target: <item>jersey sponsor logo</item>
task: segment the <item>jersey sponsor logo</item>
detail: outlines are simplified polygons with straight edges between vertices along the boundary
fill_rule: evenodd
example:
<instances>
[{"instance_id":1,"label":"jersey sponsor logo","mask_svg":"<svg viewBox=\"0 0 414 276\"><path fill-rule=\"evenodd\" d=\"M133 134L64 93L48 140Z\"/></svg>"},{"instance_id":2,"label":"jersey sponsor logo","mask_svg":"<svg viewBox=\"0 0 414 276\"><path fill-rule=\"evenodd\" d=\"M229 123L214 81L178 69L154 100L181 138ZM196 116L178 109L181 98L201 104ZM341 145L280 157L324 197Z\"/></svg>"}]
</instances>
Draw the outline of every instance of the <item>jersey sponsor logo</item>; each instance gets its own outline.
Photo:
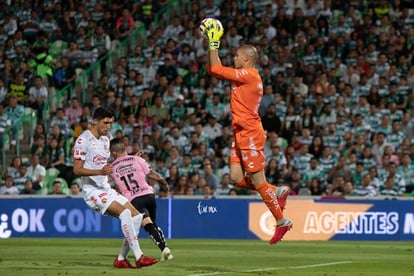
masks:
<instances>
[{"instance_id":1,"label":"jersey sponsor logo","mask_svg":"<svg viewBox=\"0 0 414 276\"><path fill-rule=\"evenodd\" d=\"M253 167L254 169L254 165L253 162L249 162L248 165L248 167L252 169Z\"/></svg>"},{"instance_id":2,"label":"jersey sponsor logo","mask_svg":"<svg viewBox=\"0 0 414 276\"><path fill-rule=\"evenodd\" d=\"M90 201L93 202L91 203L95 205L97 201L97 200L93 195L90 199Z\"/></svg>"},{"instance_id":3,"label":"jersey sponsor logo","mask_svg":"<svg viewBox=\"0 0 414 276\"><path fill-rule=\"evenodd\" d=\"M104 193L99 194L99 197L102 203L105 204L107 203L108 199L108 193L104 192Z\"/></svg>"},{"instance_id":4,"label":"jersey sponsor logo","mask_svg":"<svg viewBox=\"0 0 414 276\"><path fill-rule=\"evenodd\" d=\"M107 160L107 158L98 154L99 155L97 155L92 158L92 162L96 165L102 165L106 164Z\"/></svg>"}]
</instances>

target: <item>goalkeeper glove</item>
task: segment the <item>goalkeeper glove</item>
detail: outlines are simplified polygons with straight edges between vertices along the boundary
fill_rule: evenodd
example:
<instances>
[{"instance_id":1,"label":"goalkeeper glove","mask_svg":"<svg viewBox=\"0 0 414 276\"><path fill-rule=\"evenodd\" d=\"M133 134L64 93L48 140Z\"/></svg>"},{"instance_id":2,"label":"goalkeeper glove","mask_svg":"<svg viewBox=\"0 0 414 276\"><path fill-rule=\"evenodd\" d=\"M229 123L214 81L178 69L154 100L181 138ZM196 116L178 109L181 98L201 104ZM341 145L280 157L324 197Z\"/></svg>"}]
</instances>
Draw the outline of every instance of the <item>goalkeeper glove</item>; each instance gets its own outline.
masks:
<instances>
[{"instance_id":1,"label":"goalkeeper glove","mask_svg":"<svg viewBox=\"0 0 414 276\"><path fill-rule=\"evenodd\" d=\"M209 49L212 50L217 50L220 46L220 39L224 33L224 29L220 21L216 19L212 18L205 18L200 24L200 30L205 38L207 38L209 42Z\"/></svg>"}]
</instances>

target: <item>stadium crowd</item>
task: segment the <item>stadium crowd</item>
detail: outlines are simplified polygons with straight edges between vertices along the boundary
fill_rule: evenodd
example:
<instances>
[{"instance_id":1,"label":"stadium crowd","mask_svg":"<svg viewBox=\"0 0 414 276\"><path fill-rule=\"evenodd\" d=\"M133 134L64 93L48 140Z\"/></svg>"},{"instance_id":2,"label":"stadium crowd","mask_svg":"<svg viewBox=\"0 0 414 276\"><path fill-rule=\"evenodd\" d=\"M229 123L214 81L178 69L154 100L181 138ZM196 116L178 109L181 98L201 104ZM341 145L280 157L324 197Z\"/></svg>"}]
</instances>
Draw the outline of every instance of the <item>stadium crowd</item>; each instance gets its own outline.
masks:
<instances>
[{"instance_id":1,"label":"stadium crowd","mask_svg":"<svg viewBox=\"0 0 414 276\"><path fill-rule=\"evenodd\" d=\"M50 193L59 194L63 182L76 193L80 190L72 171L71 143L92 123L91 116L96 106L110 107L116 113L111 135L123 138L130 154L140 151L155 171L163 175L171 186L169 191L154 183L157 196L198 195L209 197L225 195L248 195L250 191L234 188L229 181L229 168L227 164L232 140L231 118L229 112L230 84L207 74L206 67L208 45L198 30L198 23L207 16L221 19L225 29L219 53L223 64L231 66L236 49L246 43L255 45L260 52L259 70L263 80L264 94L258 111L267 134L265 153L267 162L266 175L269 182L275 185L283 183L291 186L291 195L391 197L409 196L414 188L414 66L413 62L414 32L414 5L413 1L315 0L256 0L191 1L185 12L172 18L168 27L151 25L156 11L168 2L146 0L141 2L84 0L50 1L13 0L0 6L0 133L22 115L26 106L38 111L38 122L28 156L16 156L6 171L0 194L31 194L48 185ZM76 81L76 69L85 69L111 50L111 43L126 40L133 32L138 22L142 22L148 29L147 43L129 48L114 64L102 63L99 84L91 89L91 100L82 103L80 95L72 95L64 107L56 109L48 125L43 124L44 101L58 89ZM68 44L68 48L53 57L50 46L56 39ZM12 146L18 138L17 129L10 137ZM49 178L54 172L60 179Z\"/></svg>"}]
</instances>

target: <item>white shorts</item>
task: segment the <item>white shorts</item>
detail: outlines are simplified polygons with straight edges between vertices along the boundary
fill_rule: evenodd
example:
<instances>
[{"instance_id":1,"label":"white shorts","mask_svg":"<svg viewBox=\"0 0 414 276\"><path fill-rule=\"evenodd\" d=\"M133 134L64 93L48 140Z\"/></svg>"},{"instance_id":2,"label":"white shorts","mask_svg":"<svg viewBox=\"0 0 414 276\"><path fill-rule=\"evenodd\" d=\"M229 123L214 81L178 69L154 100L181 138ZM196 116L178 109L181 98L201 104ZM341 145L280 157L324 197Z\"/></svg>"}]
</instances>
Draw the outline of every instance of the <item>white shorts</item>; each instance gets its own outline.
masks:
<instances>
[{"instance_id":1,"label":"white shorts","mask_svg":"<svg viewBox=\"0 0 414 276\"><path fill-rule=\"evenodd\" d=\"M83 194L84 199L89 208L100 213L104 215L111 204L115 201L121 204L121 205L125 205L128 201L128 199L113 189L104 190L96 189L92 189Z\"/></svg>"}]
</instances>

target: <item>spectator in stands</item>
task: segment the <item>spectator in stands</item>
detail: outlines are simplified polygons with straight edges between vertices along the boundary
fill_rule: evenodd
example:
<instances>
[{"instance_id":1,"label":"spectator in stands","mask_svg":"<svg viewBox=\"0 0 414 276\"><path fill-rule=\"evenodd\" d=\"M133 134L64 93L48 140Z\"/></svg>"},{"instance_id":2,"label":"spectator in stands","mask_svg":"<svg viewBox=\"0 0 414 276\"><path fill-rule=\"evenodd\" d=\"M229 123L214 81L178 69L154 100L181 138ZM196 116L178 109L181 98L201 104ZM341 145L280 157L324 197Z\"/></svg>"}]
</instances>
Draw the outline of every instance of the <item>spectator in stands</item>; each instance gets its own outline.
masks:
<instances>
[{"instance_id":1,"label":"spectator in stands","mask_svg":"<svg viewBox=\"0 0 414 276\"><path fill-rule=\"evenodd\" d=\"M4 108L4 104L0 103L0 137L2 137L2 139L0 139L0 146L3 147L3 137L6 137L2 135L6 129L12 125L11 121L8 117L8 116L5 112Z\"/></svg>"},{"instance_id":2,"label":"spectator in stands","mask_svg":"<svg viewBox=\"0 0 414 276\"><path fill-rule=\"evenodd\" d=\"M73 196L79 196L80 194L80 187L78 183L76 182L72 182L72 184L70 186L70 194Z\"/></svg>"},{"instance_id":3,"label":"spectator in stands","mask_svg":"<svg viewBox=\"0 0 414 276\"><path fill-rule=\"evenodd\" d=\"M53 15L51 11L46 11L43 19L40 23L39 26L42 31L44 31L47 38L52 41L59 39L59 33L60 31L56 21L53 17Z\"/></svg>"},{"instance_id":4,"label":"spectator in stands","mask_svg":"<svg viewBox=\"0 0 414 276\"><path fill-rule=\"evenodd\" d=\"M156 94L154 97L154 101L152 105L148 108L148 115L151 117L155 115L158 117L161 122L165 121L168 117L169 113L168 107L163 103L163 99L161 94Z\"/></svg>"},{"instance_id":5,"label":"spectator in stands","mask_svg":"<svg viewBox=\"0 0 414 276\"><path fill-rule=\"evenodd\" d=\"M0 78L0 104L5 104L5 101L7 93L7 89L4 85L4 82L2 78Z\"/></svg>"},{"instance_id":6,"label":"spectator in stands","mask_svg":"<svg viewBox=\"0 0 414 276\"><path fill-rule=\"evenodd\" d=\"M66 108L64 112L65 117L69 119L69 123L71 128L74 129L77 124L78 124L80 119L82 115L82 108L80 103L80 99L76 96L75 96L71 98L70 105Z\"/></svg>"},{"instance_id":7,"label":"spectator in stands","mask_svg":"<svg viewBox=\"0 0 414 276\"><path fill-rule=\"evenodd\" d=\"M327 178L327 174L323 167L319 165L318 159L316 157L312 157L307 167L303 172L302 174L303 176L303 180L306 186L309 187L311 186L311 182L316 178L318 180L319 184L324 184Z\"/></svg>"},{"instance_id":8,"label":"spectator in stands","mask_svg":"<svg viewBox=\"0 0 414 276\"><path fill-rule=\"evenodd\" d=\"M31 179L33 183L33 187L36 191L41 189L43 186L43 179L46 173L46 171L45 167L40 164L40 160L38 155L33 155L30 160L30 165L27 170L27 174L30 179Z\"/></svg>"},{"instance_id":9,"label":"spectator in stands","mask_svg":"<svg viewBox=\"0 0 414 276\"><path fill-rule=\"evenodd\" d=\"M218 122L218 118L217 118L212 114L209 113L206 118L208 123L203 127L203 131L210 139L214 141L214 139L220 136L222 132L222 128L223 126Z\"/></svg>"},{"instance_id":10,"label":"spectator in stands","mask_svg":"<svg viewBox=\"0 0 414 276\"><path fill-rule=\"evenodd\" d=\"M66 56L62 56L60 59L60 67L55 70L53 74L54 82L57 89L61 89L70 84L74 84L74 83L76 79L76 74L74 69L70 64L70 59Z\"/></svg>"},{"instance_id":11,"label":"spectator in stands","mask_svg":"<svg viewBox=\"0 0 414 276\"><path fill-rule=\"evenodd\" d=\"M269 183L275 185L280 181L280 172L278 168L278 162L277 160L272 158L268 160L266 169L265 170L265 175L268 182Z\"/></svg>"},{"instance_id":12,"label":"spectator in stands","mask_svg":"<svg viewBox=\"0 0 414 276\"><path fill-rule=\"evenodd\" d=\"M68 117L65 116L65 112L63 108L57 108L56 113L51 119L50 126L50 128L48 132L49 135L52 135L54 130L53 131L54 126L58 126L60 129L60 131L64 138L70 138L72 135L72 131L70 122Z\"/></svg>"},{"instance_id":13,"label":"spectator in stands","mask_svg":"<svg viewBox=\"0 0 414 276\"><path fill-rule=\"evenodd\" d=\"M46 138L48 143L53 138L57 139L59 147L64 147L66 143L67 140L71 138L69 137L65 137L65 136L62 132L61 128L59 125L55 124L52 128L51 131L52 132L48 134L47 138Z\"/></svg>"},{"instance_id":14,"label":"spectator in stands","mask_svg":"<svg viewBox=\"0 0 414 276\"><path fill-rule=\"evenodd\" d=\"M280 119L276 114L276 108L275 104L270 104L267 108L265 115L261 117L263 127L265 131L269 132L273 132L280 133L280 132L282 128L282 123Z\"/></svg>"},{"instance_id":15,"label":"spectator in stands","mask_svg":"<svg viewBox=\"0 0 414 276\"><path fill-rule=\"evenodd\" d=\"M394 179L393 180L393 189L397 192L399 196L401 196L405 193L406 189L406 184L404 179L402 175L397 172L397 165L394 161L389 163L389 169L387 173L386 171L382 177L384 184L390 178ZM380 190L381 192L381 187Z\"/></svg>"},{"instance_id":16,"label":"spectator in stands","mask_svg":"<svg viewBox=\"0 0 414 276\"><path fill-rule=\"evenodd\" d=\"M116 19L115 28L115 37L121 41L125 40L129 35L133 33L134 29L134 20L132 16L131 17L130 12L127 8L123 8L125 9L122 9L122 15Z\"/></svg>"},{"instance_id":17,"label":"spectator in stands","mask_svg":"<svg viewBox=\"0 0 414 276\"><path fill-rule=\"evenodd\" d=\"M166 77L169 82L173 81L176 77L177 77L178 73L174 60L173 55L170 53L166 53L164 56L163 61L164 59L164 64L160 65L157 70L156 73L156 77L157 79L161 77Z\"/></svg>"},{"instance_id":18,"label":"spectator in stands","mask_svg":"<svg viewBox=\"0 0 414 276\"><path fill-rule=\"evenodd\" d=\"M19 103L19 104L23 104L29 97L28 86L27 88L27 83L25 83L24 77L22 73L17 73L15 77L11 82L8 89L8 97L12 96L12 95L16 97Z\"/></svg>"},{"instance_id":19,"label":"spectator in stands","mask_svg":"<svg viewBox=\"0 0 414 276\"><path fill-rule=\"evenodd\" d=\"M19 166L18 170L18 174L13 178L14 180L15 186L18 187L19 191L21 191L24 187L24 185L25 181L29 179L27 175L27 166L23 164Z\"/></svg>"},{"instance_id":20,"label":"spectator in stands","mask_svg":"<svg viewBox=\"0 0 414 276\"><path fill-rule=\"evenodd\" d=\"M47 146L46 147L46 153L45 151L44 161L46 169L51 168L55 168L59 170L62 173L66 171L65 160L65 152L63 148L59 147L57 138L52 137L49 141Z\"/></svg>"},{"instance_id":21,"label":"spectator in stands","mask_svg":"<svg viewBox=\"0 0 414 276\"><path fill-rule=\"evenodd\" d=\"M24 187L20 192L19 194L24 195L30 195L37 194L36 190L33 189L33 184L31 180L26 180L24 183Z\"/></svg>"},{"instance_id":22,"label":"spectator in stands","mask_svg":"<svg viewBox=\"0 0 414 276\"><path fill-rule=\"evenodd\" d=\"M29 93L28 106L32 108L37 111L38 118L39 122L43 120L43 109L44 111L45 102L47 99L49 95L47 87L43 84L42 78L40 76L36 76L34 81L34 85L29 88Z\"/></svg>"},{"instance_id":23,"label":"spectator in stands","mask_svg":"<svg viewBox=\"0 0 414 276\"><path fill-rule=\"evenodd\" d=\"M390 176L385 180L384 186L380 190L380 195L390 199L394 199L401 195L399 191L399 190L398 186L397 188L394 182L394 178Z\"/></svg>"},{"instance_id":24,"label":"spectator in stands","mask_svg":"<svg viewBox=\"0 0 414 276\"><path fill-rule=\"evenodd\" d=\"M204 178L205 176L206 183L209 187L212 193L214 193L220 185L220 181L219 179L214 173L211 165L204 163L203 166Z\"/></svg>"},{"instance_id":25,"label":"spectator in stands","mask_svg":"<svg viewBox=\"0 0 414 276\"><path fill-rule=\"evenodd\" d=\"M173 165L168 168L168 172L166 180L170 188L170 191L174 191L173 190L178 182L179 178L179 170L177 165Z\"/></svg>"},{"instance_id":26,"label":"spectator in stands","mask_svg":"<svg viewBox=\"0 0 414 276\"><path fill-rule=\"evenodd\" d=\"M181 25L181 20L180 16L176 15L172 20L172 23L165 28L164 33L164 34L167 39L171 38L174 39L178 38L179 34L186 29Z\"/></svg>"},{"instance_id":27,"label":"spectator in stands","mask_svg":"<svg viewBox=\"0 0 414 276\"><path fill-rule=\"evenodd\" d=\"M86 36L84 42L85 42L85 46L82 50L82 57L80 61L80 67L84 69L88 68L89 67L95 63L98 59L98 49L93 44L92 38L90 36ZM94 80L94 76L92 74L92 80Z\"/></svg>"},{"instance_id":28,"label":"spectator in stands","mask_svg":"<svg viewBox=\"0 0 414 276\"><path fill-rule=\"evenodd\" d=\"M89 122L87 117L81 115L79 123L76 124L73 133L73 140L77 140L75 139L84 131L91 128L91 124Z\"/></svg>"},{"instance_id":29,"label":"spectator in stands","mask_svg":"<svg viewBox=\"0 0 414 276\"><path fill-rule=\"evenodd\" d=\"M46 137L44 136L39 135L34 141L30 149L30 158L35 155L36 155L39 157L40 161L40 163L45 164L46 148Z\"/></svg>"},{"instance_id":30,"label":"spectator in stands","mask_svg":"<svg viewBox=\"0 0 414 276\"><path fill-rule=\"evenodd\" d=\"M215 192L215 196L218 196L229 195L231 189L233 189L233 185L230 184L230 181L229 174L225 173L227 174L223 174L221 178L220 185Z\"/></svg>"},{"instance_id":31,"label":"spectator in stands","mask_svg":"<svg viewBox=\"0 0 414 276\"><path fill-rule=\"evenodd\" d=\"M75 37L74 33L76 28L76 24L75 19L72 15L71 11L67 10L63 11L63 16L58 22L59 27L60 29L60 33L62 40L68 42L74 39Z\"/></svg>"},{"instance_id":32,"label":"spectator in stands","mask_svg":"<svg viewBox=\"0 0 414 276\"><path fill-rule=\"evenodd\" d=\"M52 184L52 191L47 194L50 195L66 195L62 190L62 185L61 181L57 180L55 180Z\"/></svg>"},{"instance_id":33,"label":"spectator in stands","mask_svg":"<svg viewBox=\"0 0 414 276\"><path fill-rule=\"evenodd\" d=\"M13 177L11 176L6 176L5 183L5 185L1 186L0 187L0 195L15 195L19 194L19 191L17 187L15 186L14 185Z\"/></svg>"},{"instance_id":34,"label":"spectator in stands","mask_svg":"<svg viewBox=\"0 0 414 276\"><path fill-rule=\"evenodd\" d=\"M184 135L181 132L178 126L174 126L171 131L171 135L166 136L171 143L171 145L177 147L179 150L181 154L183 152L181 152L188 142L188 138Z\"/></svg>"},{"instance_id":35,"label":"spectator in stands","mask_svg":"<svg viewBox=\"0 0 414 276\"><path fill-rule=\"evenodd\" d=\"M15 179L19 177L19 169L22 164L22 158L19 156L14 156L10 164L7 168L6 171L6 175L11 176Z\"/></svg>"},{"instance_id":36,"label":"spectator in stands","mask_svg":"<svg viewBox=\"0 0 414 276\"><path fill-rule=\"evenodd\" d=\"M20 104L18 104L18 100L17 96L12 94L8 96L8 105L5 109L5 113L9 121L10 120L11 121L11 125L15 125L12 129L11 139L10 143L13 147L14 146L16 145L16 141L18 138L18 130L19 126L16 125L16 123L21 120L24 114L24 106Z\"/></svg>"}]
</instances>

